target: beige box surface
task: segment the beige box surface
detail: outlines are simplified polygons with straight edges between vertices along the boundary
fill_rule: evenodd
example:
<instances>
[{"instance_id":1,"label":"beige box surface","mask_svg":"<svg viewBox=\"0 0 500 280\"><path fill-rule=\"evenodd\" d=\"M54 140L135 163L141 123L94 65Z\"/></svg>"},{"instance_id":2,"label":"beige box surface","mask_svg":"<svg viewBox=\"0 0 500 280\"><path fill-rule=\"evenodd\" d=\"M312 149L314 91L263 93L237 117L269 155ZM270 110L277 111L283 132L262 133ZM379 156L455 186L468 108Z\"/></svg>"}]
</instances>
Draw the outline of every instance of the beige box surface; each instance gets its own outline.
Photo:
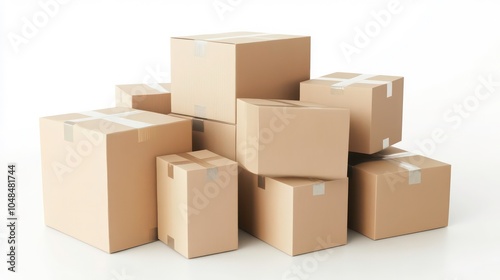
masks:
<instances>
[{"instance_id":1,"label":"beige box surface","mask_svg":"<svg viewBox=\"0 0 500 280\"><path fill-rule=\"evenodd\" d=\"M403 92L403 77L376 75L364 75L353 73L344 73L338 72L315 79L301 82L300 87L300 100L336 107L349 108L351 113L350 124L349 151L367 154L371 154L382 150L400 141L402 132Z\"/></svg>"},{"instance_id":2,"label":"beige box surface","mask_svg":"<svg viewBox=\"0 0 500 280\"><path fill-rule=\"evenodd\" d=\"M158 235L160 240L187 258L193 258L238 249L238 211L237 182L238 172L237 163L206 150L157 157L158 201Z\"/></svg>"},{"instance_id":3,"label":"beige box surface","mask_svg":"<svg viewBox=\"0 0 500 280\"><path fill-rule=\"evenodd\" d=\"M390 147L378 153L370 156L351 153L349 159L350 170L349 179L349 227L374 240L433 229L448 226L451 165L418 155L415 155L394 147Z\"/></svg>"},{"instance_id":4,"label":"beige box surface","mask_svg":"<svg viewBox=\"0 0 500 280\"><path fill-rule=\"evenodd\" d=\"M302 178L275 178L258 176L240 167L239 182L239 224L240 228L280 250L292 256L343 245L347 243L347 217L348 183L347 178L330 181L325 181Z\"/></svg>"},{"instance_id":5,"label":"beige box surface","mask_svg":"<svg viewBox=\"0 0 500 280\"><path fill-rule=\"evenodd\" d=\"M237 162L252 173L266 176L285 177L289 176L328 179L346 178L347 174L347 166L349 123L349 110L341 108L330 108L326 106L298 101L284 100L238 99L237 146Z\"/></svg>"},{"instance_id":6,"label":"beige box surface","mask_svg":"<svg viewBox=\"0 0 500 280\"><path fill-rule=\"evenodd\" d=\"M115 85L115 102L117 107L124 107L165 114L169 114L171 111L171 102L170 83L161 83L153 87L146 84L137 84Z\"/></svg>"},{"instance_id":7,"label":"beige box surface","mask_svg":"<svg viewBox=\"0 0 500 280\"><path fill-rule=\"evenodd\" d=\"M170 114L173 116L189 119L192 121L193 145L193 151L206 149L236 162L236 125L188 116L176 114Z\"/></svg>"},{"instance_id":8,"label":"beige box surface","mask_svg":"<svg viewBox=\"0 0 500 280\"><path fill-rule=\"evenodd\" d=\"M234 33L212 34L171 38L171 47L172 91L172 111L176 113L235 124L236 118L236 98L263 98L290 99L299 100L299 83L310 78L310 36L300 36L256 33L252 32L232 32Z\"/></svg>"},{"instance_id":9,"label":"beige box surface","mask_svg":"<svg viewBox=\"0 0 500 280\"><path fill-rule=\"evenodd\" d=\"M191 150L191 128L190 121L165 115L126 108L112 108L86 112L46 117L40 119L40 133L45 221L46 225L109 253L115 252L157 240L156 173L156 156L168 153L186 152Z\"/></svg>"}]
</instances>

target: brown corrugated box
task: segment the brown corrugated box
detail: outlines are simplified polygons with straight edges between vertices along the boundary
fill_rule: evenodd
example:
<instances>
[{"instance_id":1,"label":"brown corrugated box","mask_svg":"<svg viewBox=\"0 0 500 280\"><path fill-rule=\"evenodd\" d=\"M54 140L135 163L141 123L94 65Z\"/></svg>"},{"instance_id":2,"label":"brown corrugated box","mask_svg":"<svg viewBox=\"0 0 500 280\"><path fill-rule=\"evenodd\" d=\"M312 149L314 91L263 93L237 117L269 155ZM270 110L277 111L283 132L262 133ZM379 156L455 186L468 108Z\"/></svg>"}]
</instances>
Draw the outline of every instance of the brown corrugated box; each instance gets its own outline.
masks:
<instances>
[{"instance_id":1,"label":"brown corrugated box","mask_svg":"<svg viewBox=\"0 0 500 280\"><path fill-rule=\"evenodd\" d=\"M156 156L171 153L186 152L191 150L191 126L188 120L155 113L125 108L112 108L100 110L40 118L41 151L45 221L46 225L109 253L115 252L157 240L156 187Z\"/></svg>"},{"instance_id":2,"label":"brown corrugated box","mask_svg":"<svg viewBox=\"0 0 500 280\"><path fill-rule=\"evenodd\" d=\"M170 83L160 83L153 87L146 84L137 84L115 85L115 102L117 107L124 107L131 108L153 112L164 114L169 114L171 111L171 102Z\"/></svg>"},{"instance_id":3,"label":"brown corrugated box","mask_svg":"<svg viewBox=\"0 0 500 280\"><path fill-rule=\"evenodd\" d=\"M369 156L351 153L349 160L350 169L349 180L349 227L374 240L448 226L450 189L450 183L451 165L418 155L414 155L405 151L394 147L390 147L376 154Z\"/></svg>"},{"instance_id":4,"label":"brown corrugated box","mask_svg":"<svg viewBox=\"0 0 500 280\"><path fill-rule=\"evenodd\" d=\"M239 180L239 224L240 228L282 251L292 256L343 245L347 243L347 216L348 182L347 178L329 181L301 178L275 178L258 176L240 167Z\"/></svg>"},{"instance_id":5,"label":"brown corrugated box","mask_svg":"<svg viewBox=\"0 0 500 280\"><path fill-rule=\"evenodd\" d=\"M263 98L292 99L299 100L299 83L310 78L310 37L249 32L233 32L229 33L179 37L171 38L171 45L172 93L172 112L192 116L236 124L236 98Z\"/></svg>"},{"instance_id":6,"label":"brown corrugated box","mask_svg":"<svg viewBox=\"0 0 500 280\"><path fill-rule=\"evenodd\" d=\"M382 150L400 141L402 132L403 92L403 77L379 75L364 75L353 73L344 73L338 72L315 79L304 81L300 84L300 100L322 104L335 107L349 108L351 112L349 144L349 151L367 154L371 154Z\"/></svg>"},{"instance_id":7,"label":"brown corrugated box","mask_svg":"<svg viewBox=\"0 0 500 280\"><path fill-rule=\"evenodd\" d=\"M347 174L347 166L349 123L349 109L333 108L306 102L286 100L238 99L237 142L237 162L250 171L258 175L283 177L290 176L329 179L345 178Z\"/></svg>"},{"instance_id":8,"label":"brown corrugated box","mask_svg":"<svg viewBox=\"0 0 500 280\"><path fill-rule=\"evenodd\" d=\"M206 149L236 162L236 125L188 116L176 114L170 114L173 116L189 119L192 121L193 145L193 151Z\"/></svg>"},{"instance_id":9,"label":"brown corrugated box","mask_svg":"<svg viewBox=\"0 0 500 280\"><path fill-rule=\"evenodd\" d=\"M237 182L238 172L237 163L206 150L187 153L157 157L158 198L158 229L159 239L187 258L192 258L238 249L238 225Z\"/></svg>"}]
</instances>

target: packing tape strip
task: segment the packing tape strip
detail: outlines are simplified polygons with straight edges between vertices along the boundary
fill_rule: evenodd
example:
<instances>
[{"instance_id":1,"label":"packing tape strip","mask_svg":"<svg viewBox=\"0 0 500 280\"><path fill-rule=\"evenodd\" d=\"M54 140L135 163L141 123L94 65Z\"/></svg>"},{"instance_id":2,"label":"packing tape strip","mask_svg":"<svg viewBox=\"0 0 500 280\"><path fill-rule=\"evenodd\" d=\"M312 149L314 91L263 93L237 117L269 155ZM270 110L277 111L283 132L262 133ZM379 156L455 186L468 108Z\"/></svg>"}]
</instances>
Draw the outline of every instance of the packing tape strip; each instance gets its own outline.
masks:
<instances>
[{"instance_id":1,"label":"packing tape strip","mask_svg":"<svg viewBox=\"0 0 500 280\"><path fill-rule=\"evenodd\" d=\"M206 111L206 107L204 106L198 105L194 105L194 116L198 118L206 118L207 113Z\"/></svg>"},{"instance_id":2,"label":"packing tape strip","mask_svg":"<svg viewBox=\"0 0 500 280\"><path fill-rule=\"evenodd\" d=\"M173 162L169 163L168 168L168 176L173 179L174 177L174 171L173 166L178 165L193 163L197 164L207 169L207 178L210 180L214 180L217 178L218 174L218 167L209 163L210 160L222 159L223 157L217 155L217 156L210 157L202 159L196 157L191 155L188 153L181 153L176 155L187 160L183 161L181 161Z\"/></svg>"},{"instance_id":3,"label":"packing tape strip","mask_svg":"<svg viewBox=\"0 0 500 280\"><path fill-rule=\"evenodd\" d=\"M324 195L325 193L325 183L323 182L319 183L317 183L313 184L313 196L317 196Z\"/></svg>"},{"instance_id":4,"label":"packing tape strip","mask_svg":"<svg viewBox=\"0 0 500 280\"><path fill-rule=\"evenodd\" d=\"M421 183L421 168L415 165L409 163L405 161L401 160L401 158L406 157L416 156L416 154L410 152L404 151L406 152L402 152L390 154L381 154L381 152L370 155L370 157L377 159L384 160L388 162L396 165L408 171L409 172L408 183L410 185L417 184Z\"/></svg>"},{"instance_id":5,"label":"packing tape strip","mask_svg":"<svg viewBox=\"0 0 500 280\"><path fill-rule=\"evenodd\" d=\"M136 110L131 111L113 114L109 115L95 111L88 111L79 113L79 114L87 116L79 119L68 120L64 122L64 138L66 141L73 142L73 129L74 125L80 122L95 120L103 120L119 124L133 128L139 129L149 127L153 125L153 124L148 123L124 118L124 117L136 114L142 111ZM139 135L143 132L138 131L138 140L145 139L145 137Z\"/></svg>"},{"instance_id":6,"label":"packing tape strip","mask_svg":"<svg viewBox=\"0 0 500 280\"><path fill-rule=\"evenodd\" d=\"M421 168L418 167L407 162L397 159L390 159L387 161L392 162L393 162L400 167L407 170L409 174L408 180L408 184L411 185L416 184L420 184L421 182Z\"/></svg>"},{"instance_id":7,"label":"packing tape strip","mask_svg":"<svg viewBox=\"0 0 500 280\"><path fill-rule=\"evenodd\" d=\"M338 81L338 83L331 85L331 89L343 90L347 87L353 84L357 83L368 84L385 85L387 86L386 97L388 98L392 96L393 92L393 81L383 81L370 79L376 76L376 75L365 74L361 74L353 78L348 79L340 78L324 77L326 76L314 79L317 80Z\"/></svg>"}]
</instances>

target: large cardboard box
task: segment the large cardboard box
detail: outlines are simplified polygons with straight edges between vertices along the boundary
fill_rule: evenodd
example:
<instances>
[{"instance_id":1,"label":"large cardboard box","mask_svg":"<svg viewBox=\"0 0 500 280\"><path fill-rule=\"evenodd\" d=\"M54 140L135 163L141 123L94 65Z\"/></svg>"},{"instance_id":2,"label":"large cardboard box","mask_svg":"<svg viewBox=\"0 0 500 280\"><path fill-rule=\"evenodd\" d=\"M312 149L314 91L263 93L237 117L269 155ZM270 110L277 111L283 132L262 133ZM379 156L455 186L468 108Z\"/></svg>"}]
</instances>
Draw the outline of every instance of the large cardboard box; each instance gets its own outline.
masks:
<instances>
[{"instance_id":1,"label":"large cardboard box","mask_svg":"<svg viewBox=\"0 0 500 280\"><path fill-rule=\"evenodd\" d=\"M263 98L290 99L299 100L299 83L310 78L310 37L304 36L283 35L248 32L233 32L229 33L179 37L171 38L171 45L172 93L172 111L176 113L225 122L235 124L236 118L236 98Z\"/></svg>"},{"instance_id":2,"label":"large cardboard box","mask_svg":"<svg viewBox=\"0 0 500 280\"><path fill-rule=\"evenodd\" d=\"M187 258L192 258L238 249L238 226L237 183L238 172L237 163L206 150L187 153L162 156L157 158L158 198L158 229L159 239Z\"/></svg>"},{"instance_id":3,"label":"large cardboard box","mask_svg":"<svg viewBox=\"0 0 500 280\"><path fill-rule=\"evenodd\" d=\"M124 107L131 108L153 112L164 114L169 114L171 111L171 102L170 83L162 83L156 85L153 87L146 84L137 84L115 85L115 102L117 107Z\"/></svg>"},{"instance_id":4,"label":"large cardboard box","mask_svg":"<svg viewBox=\"0 0 500 280\"><path fill-rule=\"evenodd\" d=\"M302 178L277 178L258 176L240 167L239 182L239 224L240 228L282 251L292 256L343 245L347 243L347 212L348 190L348 179L346 178L330 181Z\"/></svg>"},{"instance_id":5,"label":"large cardboard box","mask_svg":"<svg viewBox=\"0 0 500 280\"><path fill-rule=\"evenodd\" d=\"M186 152L191 150L191 126L188 120L155 113L125 108L111 108L100 110L40 118L41 157L43 181L43 194L46 225L109 253L122 250L157 240L156 171L156 156L171 153Z\"/></svg>"},{"instance_id":6,"label":"large cardboard box","mask_svg":"<svg viewBox=\"0 0 500 280\"><path fill-rule=\"evenodd\" d=\"M253 173L266 176L285 177L289 176L328 179L335 179L347 177L348 138L349 130L349 109L333 108L306 102L285 100L238 99L237 146L237 162Z\"/></svg>"},{"instance_id":7,"label":"large cardboard box","mask_svg":"<svg viewBox=\"0 0 500 280\"><path fill-rule=\"evenodd\" d=\"M300 84L300 100L338 107L349 108L351 113L350 126L349 151L367 154L372 154L401 141L402 127L403 97L403 77L379 75L364 75L353 73L344 73L338 72L315 79L304 81Z\"/></svg>"},{"instance_id":8,"label":"large cardboard box","mask_svg":"<svg viewBox=\"0 0 500 280\"><path fill-rule=\"evenodd\" d=\"M371 156L351 153L349 160L350 169L349 180L349 227L374 240L438 228L448 226L451 165L418 155L415 155L394 147L391 147Z\"/></svg>"},{"instance_id":9,"label":"large cardboard box","mask_svg":"<svg viewBox=\"0 0 500 280\"><path fill-rule=\"evenodd\" d=\"M236 162L236 125L188 116L176 114L170 114L173 116L189 119L192 121L193 145L193 151L206 149Z\"/></svg>"}]
</instances>

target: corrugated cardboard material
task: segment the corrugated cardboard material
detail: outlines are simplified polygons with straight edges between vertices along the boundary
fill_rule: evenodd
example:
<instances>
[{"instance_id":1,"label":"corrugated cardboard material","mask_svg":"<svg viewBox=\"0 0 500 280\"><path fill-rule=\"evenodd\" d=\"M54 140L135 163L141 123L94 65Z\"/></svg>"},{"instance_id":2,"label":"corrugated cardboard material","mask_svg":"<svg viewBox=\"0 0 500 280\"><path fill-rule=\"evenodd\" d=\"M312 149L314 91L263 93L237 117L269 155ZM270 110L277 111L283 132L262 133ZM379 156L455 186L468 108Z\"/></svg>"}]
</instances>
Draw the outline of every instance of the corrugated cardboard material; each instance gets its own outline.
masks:
<instances>
[{"instance_id":1,"label":"corrugated cardboard material","mask_svg":"<svg viewBox=\"0 0 500 280\"><path fill-rule=\"evenodd\" d=\"M282 251L293 256L347 244L347 216L348 182L347 178L330 181L325 181L302 178L275 178L258 176L240 167L239 182L239 224L240 228Z\"/></svg>"},{"instance_id":2,"label":"corrugated cardboard material","mask_svg":"<svg viewBox=\"0 0 500 280\"><path fill-rule=\"evenodd\" d=\"M193 258L238 249L238 226L237 183L238 172L237 163L206 150L202 150L189 153L157 157L158 199L158 229L159 239L187 258Z\"/></svg>"},{"instance_id":3,"label":"corrugated cardboard material","mask_svg":"<svg viewBox=\"0 0 500 280\"><path fill-rule=\"evenodd\" d=\"M176 114L170 114L173 116L190 119L192 121L193 135L193 151L206 149L236 162L236 125L188 116Z\"/></svg>"},{"instance_id":4,"label":"corrugated cardboard material","mask_svg":"<svg viewBox=\"0 0 500 280\"><path fill-rule=\"evenodd\" d=\"M349 227L374 240L433 229L448 226L451 165L418 155L414 155L395 147L391 147L371 156L351 153L349 159L350 170L349 181Z\"/></svg>"},{"instance_id":5,"label":"corrugated cardboard material","mask_svg":"<svg viewBox=\"0 0 500 280\"><path fill-rule=\"evenodd\" d=\"M124 107L131 108L153 112L164 114L169 114L171 111L171 102L170 83L161 83L153 87L146 84L136 84L116 85L115 90L115 102L117 107Z\"/></svg>"},{"instance_id":6,"label":"corrugated cardboard material","mask_svg":"<svg viewBox=\"0 0 500 280\"><path fill-rule=\"evenodd\" d=\"M305 81L300 84L300 100L322 104L334 107L350 108L351 114L349 151L367 154L371 154L382 150L400 141L402 132L403 92L403 77L376 75L364 75L353 73L342 73L338 72L315 79Z\"/></svg>"},{"instance_id":7,"label":"corrugated cardboard material","mask_svg":"<svg viewBox=\"0 0 500 280\"><path fill-rule=\"evenodd\" d=\"M349 132L349 109L332 108L307 102L284 100L244 99L238 99L237 142L237 162L253 173L266 176L285 177L289 176L328 179L338 179L347 177L348 136Z\"/></svg>"},{"instance_id":8,"label":"corrugated cardboard material","mask_svg":"<svg viewBox=\"0 0 500 280\"><path fill-rule=\"evenodd\" d=\"M45 220L46 225L109 253L122 250L157 240L156 171L156 156L171 153L186 152L191 150L191 126L188 120L155 113L125 108L111 108L100 110L40 118L41 150Z\"/></svg>"},{"instance_id":9,"label":"corrugated cardboard material","mask_svg":"<svg viewBox=\"0 0 500 280\"><path fill-rule=\"evenodd\" d=\"M310 37L304 36L283 35L248 32L235 32L229 33L179 37L171 38L171 45L172 93L172 111L176 113L235 124L236 118L236 98L263 98L290 99L299 100L299 83L310 78Z\"/></svg>"}]
</instances>

